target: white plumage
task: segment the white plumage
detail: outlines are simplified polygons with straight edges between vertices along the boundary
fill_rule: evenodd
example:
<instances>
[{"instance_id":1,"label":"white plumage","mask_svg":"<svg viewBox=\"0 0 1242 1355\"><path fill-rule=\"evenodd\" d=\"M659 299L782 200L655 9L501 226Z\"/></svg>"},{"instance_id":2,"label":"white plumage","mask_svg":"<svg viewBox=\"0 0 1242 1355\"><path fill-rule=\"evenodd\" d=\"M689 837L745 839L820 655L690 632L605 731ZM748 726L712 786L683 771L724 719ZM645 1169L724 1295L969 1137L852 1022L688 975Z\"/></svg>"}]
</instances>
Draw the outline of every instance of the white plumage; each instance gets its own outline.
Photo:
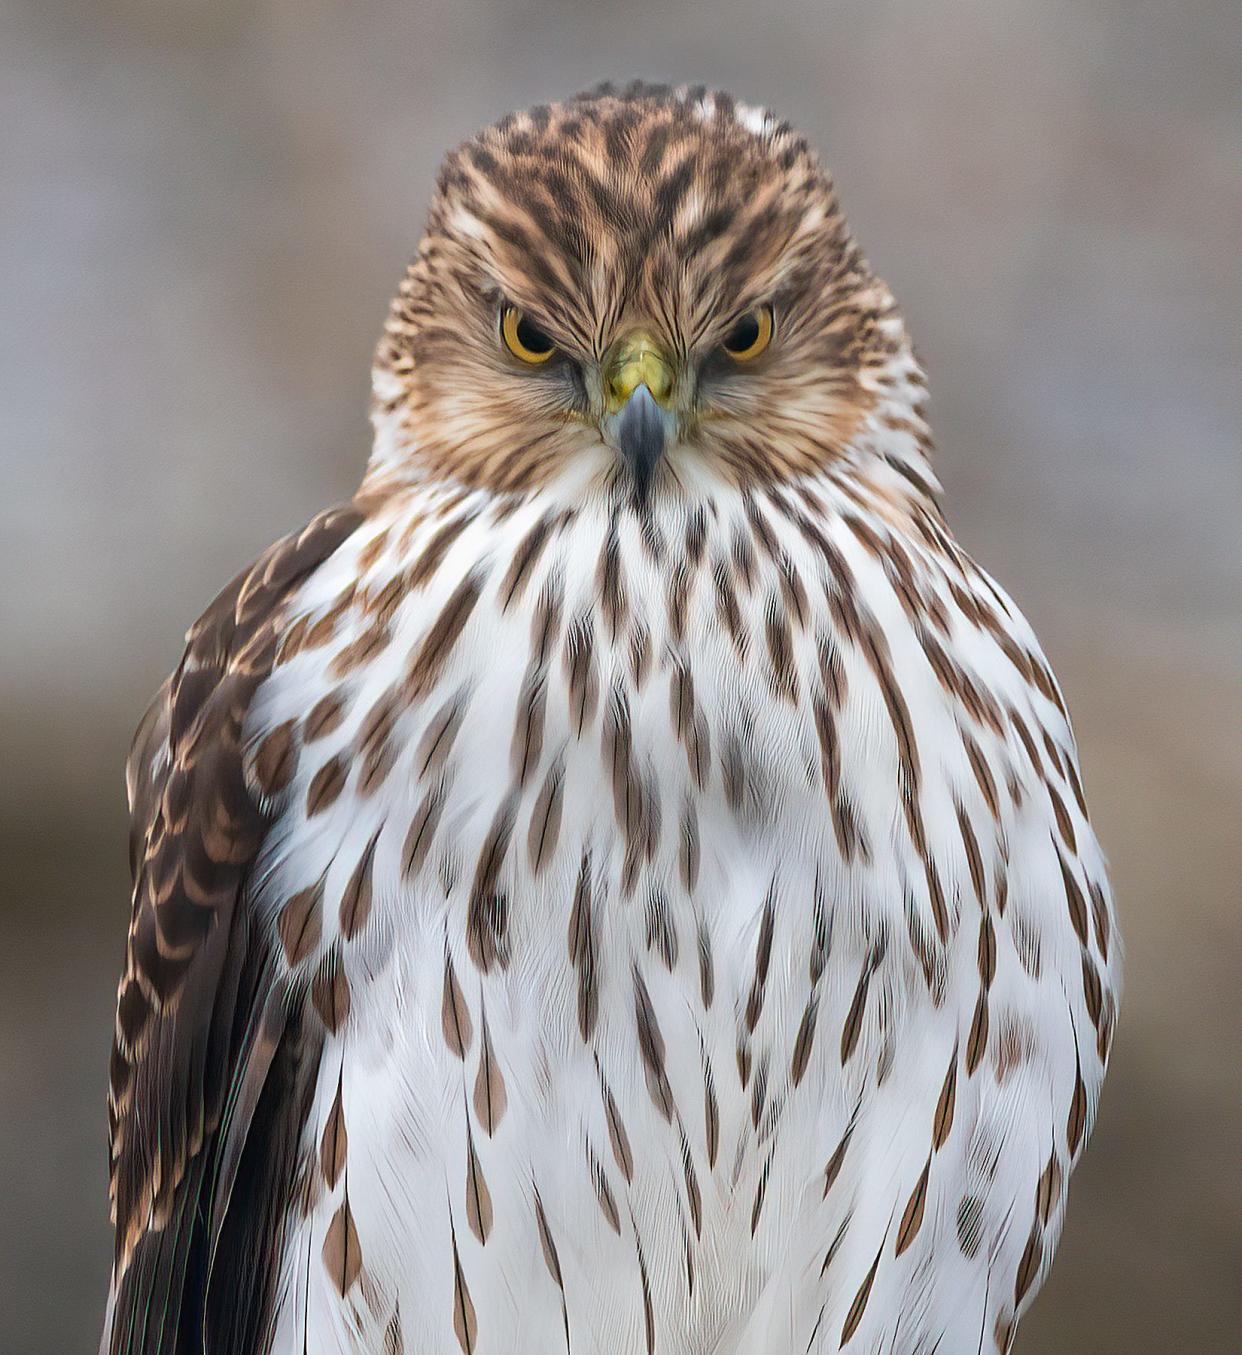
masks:
<instances>
[{"instance_id":1,"label":"white plumage","mask_svg":"<svg viewBox=\"0 0 1242 1355\"><path fill-rule=\"evenodd\" d=\"M543 514L561 509L553 491L495 524L485 501L465 499L438 516L437 493L413 494L352 541L300 596L294 612L321 615L355 575L375 595L456 515L470 518L424 589L407 595L392 618L392 642L347 680L349 716L303 758L262 864L269 910L326 873L323 939L310 970L339 938L339 902L354 867L374 838L373 909L364 936L344 950L350 1018L325 1047L306 1146L320 1144L340 1080L348 1147L345 1171L286 1242L280 1350L378 1350L394 1311L424 1349L459 1349L453 1322L473 1328L476 1351L563 1349L626 1351L646 1350L646 1292L660 1349L732 1353L834 1349L867 1277L871 1291L852 1340L859 1350L968 1350L1014 1313L1014 1287L1050 1156L1068 1165L1067 1125L1079 1066L1093 1108L1102 1069L1083 995L1048 979L1079 967L1044 774L1015 741L978 726L938 681L879 562L831 515L824 530L849 566L858 607L887 641L919 743L927 837L951 915L948 945L930 941L935 975L930 989L909 933L936 936L927 879L898 807L898 745L875 674L834 625L828 599L841 585L791 522L767 503L759 511L806 594L806 620L793 637L797 701L774 699L763 608L782 593L779 564L757 553L750 589L739 589L744 654L721 622L710 556L688 586L684 635L669 634L666 562L653 556L638 519L620 515L617 547L629 621L611 642L598 591L600 547L611 524L605 501L587 506L549 542L506 609L503 569ZM329 758L355 748L366 713L404 682L419 646L459 585L476 570L488 580L437 683L397 717L384 793L366 801L347 793L311 820L302 807L310 781ZM976 683L1072 759L1072 736L1057 707L1026 684L994 641L949 605L952 651ZM871 859L846 863L825 810L820 748L804 694L817 690L825 636L841 662L840 764ZM475 868L504 806L512 805L511 845L495 886L506 897L508 963L480 975L466 946ZM606 746L618 701L627 708L635 780L659 813L658 843L629 879ZM330 689L337 644L300 654L267 683L254 712L253 736L307 711ZM580 1036L570 923L584 857L589 863L597 1019L589 1042ZM346 1191L368 1284L341 1295L320 1254ZM691 668L695 711L710 732L712 772L701 790L676 730L678 674ZM996 953L986 1052L971 1076L963 1066L980 989L979 936L983 918L994 919ZM1022 646L1035 646L1024 621L971 565L919 555L918 567L990 599ZM564 792L555 844L538 875L529 862L542 785L560 767ZM581 722L567 675L584 618L592 634L597 709ZM635 991L647 993L673 1111L666 1119L641 1050ZM430 847L416 872L402 869L407 839L428 789L441 785L444 799ZM488 1135L472 1106L485 1042L504 1082L506 1106ZM515 796L532 667L546 708L539 750ZM706 503L716 542L751 532L740 495L720 492ZM442 1033L447 956L472 1034L459 1058ZM425 774L427 731L456 700L464 714L446 758ZM1063 790L1082 861L1084 895L1103 867L1088 825ZM964 751L962 727L977 741L1003 806L996 822ZM1060 1233L1064 1169L1043 1223L1036 1283ZM921 1227L897 1258L902 1216L929 1163ZM987 885L976 897L955 805L974 826ZM685 540L685 506L655 514L644 530L669 542ZM942 1146L934 1148L935 1116L952 1066L956 1106ZM409 544L360 570L356 556L381 535ZM796 1087L790 1067L809 1006L814 1040ZM698 824L693 888L686 887L684 806ZM556 641L540 664L538 633L548 611L560 616ZM870 969L851 1050L842 1058L850 1010ZM733 758L745 787L731 806L723 768ZM564 1284L544 1260L537 1200ZM824 1174L844 1139L849 1145L827 1193ZM826 486L818 491L837 514L856 511ZM703 954L710 955L711 1003L703 1002ZM1020 939L1036 936L1036 974Z\"/></svg>"}]
</instances>

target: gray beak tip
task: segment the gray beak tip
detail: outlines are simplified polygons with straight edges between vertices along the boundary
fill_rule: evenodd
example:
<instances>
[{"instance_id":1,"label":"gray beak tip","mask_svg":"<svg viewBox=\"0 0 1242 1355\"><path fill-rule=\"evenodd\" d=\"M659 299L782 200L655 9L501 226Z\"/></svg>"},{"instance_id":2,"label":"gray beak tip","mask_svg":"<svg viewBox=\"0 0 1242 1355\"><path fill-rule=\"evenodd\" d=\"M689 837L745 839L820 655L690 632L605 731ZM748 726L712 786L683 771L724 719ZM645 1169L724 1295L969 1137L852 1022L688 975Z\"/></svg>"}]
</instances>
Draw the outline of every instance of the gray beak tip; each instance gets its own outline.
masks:
<instances>
[{"instance_id":1,"label":"gray beak tip","mask_svg":"<svg viewBox=\"0 0 1242 1355\"><path fill-rule=\"evenodd\" d=\"M666 415L657 403L646 385L638 385L615 417L614 429L618 448L630 470L640 497L645 495L654 471L665 451L667 436Z\"/></svg>"}]
</instances>

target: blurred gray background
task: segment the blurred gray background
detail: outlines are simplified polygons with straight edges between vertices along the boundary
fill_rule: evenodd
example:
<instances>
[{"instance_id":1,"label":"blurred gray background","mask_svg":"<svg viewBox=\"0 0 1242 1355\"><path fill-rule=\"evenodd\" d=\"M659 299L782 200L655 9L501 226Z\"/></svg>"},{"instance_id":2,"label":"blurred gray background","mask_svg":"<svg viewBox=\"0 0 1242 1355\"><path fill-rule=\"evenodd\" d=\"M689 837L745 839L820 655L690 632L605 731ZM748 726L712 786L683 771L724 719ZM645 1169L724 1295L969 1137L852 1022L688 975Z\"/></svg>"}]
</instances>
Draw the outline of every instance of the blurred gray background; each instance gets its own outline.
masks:
<instances>
[{"instance_id":1,"label":"blurred gray background","mask_svg":"<svg viewBox=\"0 0 1242 1355\"><path fill-rule=\"evenodd\" d=\"M796 120L821 147L864 246L903 304L929 370L948 513L963 541L1017 596L1039 631L1071 698L1096 822L1111 856L1128 945L1128 989L1097 1135L1076 1181L1062 1253L1018 1343L1024 1353L1236 1352L1242 1341L1242 1002L1242 713L1242 9L1237 0L881 0L578 5L560 0L2 0L0 13L0 1015L0 1352L93 1351L108 1268L104 1092L113 992L127 921L122 765L133 723L179 652L179 635L219 586L271 539L353 490L367 452L368 365L388 297L414 244L441 151L506 110L619 76L717 83Z\"/></svg>"}]
</instances>

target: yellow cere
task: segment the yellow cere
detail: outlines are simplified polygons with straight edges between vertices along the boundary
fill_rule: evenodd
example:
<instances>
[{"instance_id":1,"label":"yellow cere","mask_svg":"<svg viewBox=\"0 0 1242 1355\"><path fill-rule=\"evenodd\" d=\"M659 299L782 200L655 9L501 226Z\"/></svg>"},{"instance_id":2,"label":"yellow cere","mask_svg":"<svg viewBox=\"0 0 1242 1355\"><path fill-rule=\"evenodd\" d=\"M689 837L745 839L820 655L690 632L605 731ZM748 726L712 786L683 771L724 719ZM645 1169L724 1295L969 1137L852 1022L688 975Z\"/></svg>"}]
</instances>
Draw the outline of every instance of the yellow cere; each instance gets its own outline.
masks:
<instances>
[{"instance_id":1,"label":"yellow cere","mask_svg":"<svg viewBox=\"0 0 1242 1355\"><path fill-rule=\"evenodd\" d=\"M674 379L672 364L652 334L639 330L620 339L605 357L604 364L608 410L613 413L620 408L639 385L645 385L657 403L666 406L672 394Z\"/></svg>"}]
</instances>

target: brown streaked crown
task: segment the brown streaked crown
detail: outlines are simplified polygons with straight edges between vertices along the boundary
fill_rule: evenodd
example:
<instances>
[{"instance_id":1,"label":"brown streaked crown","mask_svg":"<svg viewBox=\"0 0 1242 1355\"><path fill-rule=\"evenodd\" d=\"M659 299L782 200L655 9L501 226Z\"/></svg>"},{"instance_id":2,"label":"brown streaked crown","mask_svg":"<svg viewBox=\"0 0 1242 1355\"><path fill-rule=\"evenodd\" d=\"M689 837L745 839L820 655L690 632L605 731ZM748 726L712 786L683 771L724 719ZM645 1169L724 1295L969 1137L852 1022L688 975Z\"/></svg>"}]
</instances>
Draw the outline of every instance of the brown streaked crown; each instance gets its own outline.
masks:
<instances>
[{"instance_id":1,"label":"brown streaked crown","mask_svg":"<svg viewBox=\"0 0 1242 1355\"><path fill-rule=\"evenodd\" d=\"M694 464L741 483L808 475L849 456L895 360L910 351L891 296L872 274L840 212L830 179L807 144L790 126L723 93L636 85L608 88L504 118L449 155L441 170L425 236L391 309L375 365L377 445L367 483L373 491L426 475L499 491L537 487L576 463L605 480L619 471L601 436L602 360L615 340L639 327L655 336L674 363L680 436L668 459L674 482ZM517 361L500 340L500 317L506 305L516 306L558 347L554 360L533 366ZM722 347L749 311L771 305L775 337L759 358L743 368Z\"/></svg>"}]
</instances>

